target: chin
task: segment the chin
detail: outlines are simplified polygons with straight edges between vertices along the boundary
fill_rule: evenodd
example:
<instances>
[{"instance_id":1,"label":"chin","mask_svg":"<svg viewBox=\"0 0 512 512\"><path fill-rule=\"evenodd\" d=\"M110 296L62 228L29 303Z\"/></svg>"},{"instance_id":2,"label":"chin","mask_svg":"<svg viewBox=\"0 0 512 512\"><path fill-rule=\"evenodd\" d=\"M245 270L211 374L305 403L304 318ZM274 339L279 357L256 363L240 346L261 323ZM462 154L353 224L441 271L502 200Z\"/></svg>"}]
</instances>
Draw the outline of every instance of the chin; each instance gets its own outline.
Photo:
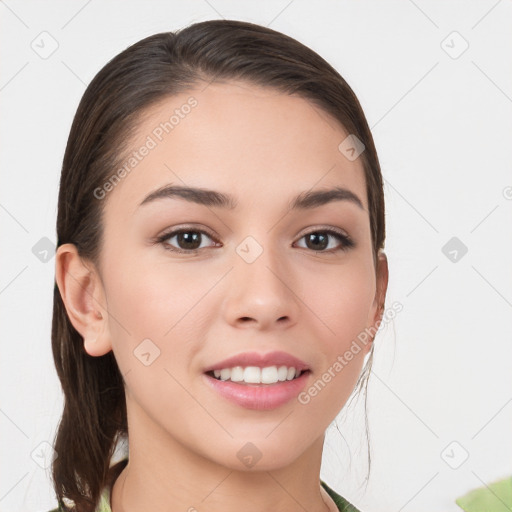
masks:
<instances>
[{"instance_id":1,"label":"chin","mask_svg":"<svg viewBox=\"0 0 512 512\"><path fill-rule=\"evenodd\" d=\"M281 437L277 436L271 440L272 434L267 438L263 435L259 438L246 438L253 440L242 441L238 440L234 440L232 444L233 448L227 450L234 454L223 461L223 465L237 471L249 472L268 471L274 471L285 468L294 462L309 447L299 445L298 439L294 442L288 438L286 444Z\"/></svg>"}]
</instances>

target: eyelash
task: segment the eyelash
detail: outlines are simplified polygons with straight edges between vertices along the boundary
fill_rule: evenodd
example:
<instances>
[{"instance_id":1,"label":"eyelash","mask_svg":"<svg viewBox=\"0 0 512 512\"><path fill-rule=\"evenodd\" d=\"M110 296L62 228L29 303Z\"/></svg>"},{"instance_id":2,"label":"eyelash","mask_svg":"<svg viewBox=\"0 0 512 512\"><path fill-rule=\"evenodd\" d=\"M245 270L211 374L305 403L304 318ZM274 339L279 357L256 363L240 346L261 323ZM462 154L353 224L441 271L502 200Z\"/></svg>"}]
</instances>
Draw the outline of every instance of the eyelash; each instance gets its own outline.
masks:
<instances>
[{"instance_id":1,"label":"eyelash","mask_svg":"<svg viewBox=\"0 0 512 512\"><path fill-rule=\"evenodd\" d=\"M214 242L219 243L210 233L204 230L195 228L187 228L185 227L171 230L157 237L154 241L163 245L164 249L173 252L185 254L197 254L201 249L190 249L186 250L177 248L166 243L168 239L180 234L181 233L200 233L205 235L212 239ZM347 235L333 228L327 228L323 229L317 229L304 234L298 239L300 240L309 235L319 233L330 235L338 239L341 243L340 247L334 249L317 251L310 249L313 253L325 253L329 254L336 253L340 251L347 251L355 246L354 241Z\"/></svg>"}]
</instances>

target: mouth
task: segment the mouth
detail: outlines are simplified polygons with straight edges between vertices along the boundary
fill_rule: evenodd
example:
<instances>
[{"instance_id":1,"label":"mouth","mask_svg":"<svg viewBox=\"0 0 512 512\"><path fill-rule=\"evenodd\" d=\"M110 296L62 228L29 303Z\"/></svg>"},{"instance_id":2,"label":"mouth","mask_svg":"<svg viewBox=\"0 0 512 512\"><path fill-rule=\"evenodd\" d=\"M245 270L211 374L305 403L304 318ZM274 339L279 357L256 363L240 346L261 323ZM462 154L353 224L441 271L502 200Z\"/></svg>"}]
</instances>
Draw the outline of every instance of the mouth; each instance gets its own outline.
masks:
<instances>
[{"instance_id":1,"label":"mouth","mask_svg":"<svg viewBox=\"0 0 512 512\"><path fill-rule=\"evenodd\" d=\"M296 357L284 351L274 351L263 354L258 352L244 352L215 363L203 369L204 382L213 393L212 397L219 397L230 402L236 406L254 410L265 411L278 408L292 402L307 385L312 371L307 363Z\"/></svg>"},{"instance_id":2,"label":"mouth","mask_svg":"<svg viewBox=\"0 0 512 512\"><path fill-rule=\"evenodd\" d=\"M275 367L243 367L225 368L221 370L211 370L203 373L204 381L208 388L215 394L211 397L218 397L229 402L237 407L259 411L268 411L277 409L296 400L298 396L307 386L311 372L309 369L297 370L293 367Z\"/></svg>"},{"instance_id":3,"label":"mouth","mask_svg":"<svg viewBox=\"0 0 512 512\"><path fill-rule=\"evenodd\" d=\"M299 378L306 373L310 373L310 369L303 369L282 365L280 366L270 366L266 367L248 366L244 367L240 366L229 368L218 369L205 372L205 374L214 379L219 381L236 383L240 385L259 386L265 386L274 385L285 382L295 380Z\"/></svg>"}]
</instances>

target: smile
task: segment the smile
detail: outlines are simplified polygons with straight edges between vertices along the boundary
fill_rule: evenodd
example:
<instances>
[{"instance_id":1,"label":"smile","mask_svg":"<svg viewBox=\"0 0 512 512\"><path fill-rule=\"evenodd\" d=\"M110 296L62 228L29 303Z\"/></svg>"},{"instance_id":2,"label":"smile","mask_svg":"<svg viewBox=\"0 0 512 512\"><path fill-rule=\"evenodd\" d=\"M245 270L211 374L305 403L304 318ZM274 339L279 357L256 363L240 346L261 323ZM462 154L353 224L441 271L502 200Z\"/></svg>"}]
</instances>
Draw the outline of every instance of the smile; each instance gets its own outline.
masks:
<instances>
[{"instance_id":1,"label":"smile","mask_svg":"<svg viewBox=\"0 0 512 512\"><path fill-rule=\"evenodd\" d=\"M239 366L217 370L210 372L218 380L244 383L251 384L274 384L281 382L292 380L299 377L302 372L294 367L283 366L270 366L262 368L255 366L249 366L245 367Z\"/></svg>"},{"instance_id":2,"label":"smile","mask_svg":"<svg viewBox=\"0 0 512 512\"><path fill-rule=\"evenodd\" d=\"M272 410L282 406L294 399L306 388L307 381L311 373L309 370L302 371L297 375L285 380L279 380L279 368L285 368L290 374L295 373L295 369L286 367L268 367L272 378L273 382L265 383L266 368L247 367L242 369L244 378L247 370L248 381L242 380L237 382L227 378L223 381L220 374L217 378L213 371L202 374L206 384L217 395L235 405L243 408L262 411ZM227 377L227 373L234 369L224 369L224 377ZM235 370L235 379L238 375L241 370ZM281 369L281 377L285 370ZM274 379L277 372L277 380Z\"/></svg>"}]
</instances>

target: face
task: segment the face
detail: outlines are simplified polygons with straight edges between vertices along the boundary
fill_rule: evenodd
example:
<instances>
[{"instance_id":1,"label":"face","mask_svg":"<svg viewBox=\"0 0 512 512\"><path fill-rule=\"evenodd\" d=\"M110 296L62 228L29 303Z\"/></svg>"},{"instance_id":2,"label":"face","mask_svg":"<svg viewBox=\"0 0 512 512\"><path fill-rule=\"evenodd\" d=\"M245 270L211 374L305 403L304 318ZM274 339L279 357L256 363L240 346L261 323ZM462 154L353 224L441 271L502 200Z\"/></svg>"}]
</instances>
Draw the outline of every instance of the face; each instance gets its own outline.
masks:
<instances>
[{"instance_id":1,"label":"face","mask_svg":"<svg viewBox=\"0 0 512 512\"><path fill-rule=\"evenodd\" d=\"M305 100L244 83L217 83L166 99L146 112L141 119L117 186L105 186L104 239L100 260L101 278L106 307L100 339L85 346L91 356L113 351L125 381L129 420L152 430L151 443L178 444L203 457L228 467L243 469L239 451L249 441L262 454L257 467L268 470L289 464L320 438L352 393L371 343L350 349L357 337L378 320L385 287L381 269L374 267L365 179L361 159L350 161L337 147L349 135L337 122ZM306 367L299 378L275 384L245 384L215 379L204 372L210 368L246 366L279 368L299 365L271 354L278 351L302 361ZM221 195L177 191L147 199L152 193L169 186L211 190ZM305 194L336 189L346 192L300 203L292 209L296 197L305 199ZM270 360L248 360L222 365L222 360L251 352ZM274 369L262 372L275 379Z\"/></svg>"}]
</instances>

